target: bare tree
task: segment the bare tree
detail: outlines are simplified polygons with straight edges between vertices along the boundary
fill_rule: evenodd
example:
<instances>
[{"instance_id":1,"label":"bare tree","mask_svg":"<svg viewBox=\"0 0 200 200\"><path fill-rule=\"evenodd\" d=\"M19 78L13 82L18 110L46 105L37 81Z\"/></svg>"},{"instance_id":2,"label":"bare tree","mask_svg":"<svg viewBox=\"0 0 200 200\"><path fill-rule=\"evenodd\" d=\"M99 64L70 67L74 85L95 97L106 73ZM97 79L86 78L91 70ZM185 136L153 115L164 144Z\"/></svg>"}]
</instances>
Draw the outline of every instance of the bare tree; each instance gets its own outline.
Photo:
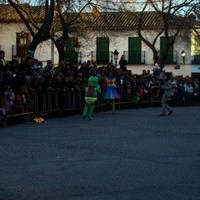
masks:
<instances>
[{"instance_id":1,"label":"bare tree","mask_svg":"<svg viewBox=\"0 0 200 200\"><path fill-rule=\"evenodd\" d=\"M50 34L54 16L54 8L55 4L54 0L48 1L50 0L40 1L40 4L34 5L26 4L22 4L18 1L8 0L8 2L15 10L18 14L21 19L28 29L32 36L32 40L29 47L28 48L27 58L31 58L34 57L34 53L37 47L40 43L49 39L50 39Z\"/></svg>"},{"instance_id":2,"label":"bare tree","mask_svg":"<svg viewBox=\"0 0 200 200\"><path fill-rule=\"evenodd\" d=\"M92 5L92 0L79 1L75 0L50 0L34 1L34 4L30 1L22 5L22 1L14 0L8 0L8 2L15 10L18 14L20 18L26 26L32 36L32 41L29 47L28 46L27 58L33 57L38 44L44 41L51 39L55 44L57 48L59 55L59 60L65 60L65 51L70 32L71 33L75 33L79 30L78 23L77 19L79 18L80 14L88 5Z\"/></svg>"},{"instance_id":3,"label":"bare tree","mask_svg":"<svg viewBox=\"0 0 200 200\"><path fill-rule=\"evenodd\" d=\"M130 13L136 22L134 28L136 28L138 36L151 50L153 54L153 59L154 63L158 63L162 69L166 64L169 53L175 42L180 38L184 39L185 41L189 41L191 38L191 33L194 28L194 23L195 21L193 13L196 7L200 6L200 2L197 0L179 0L181 1L173 0L148 0L144 1L140 0L134 0L122 1L117 3L111 0L109 0L109 10L116 12L121 12ZM162 35L165 40L165 44L160 51L157 47L158 41ZM151 21L156 23L152 23L151 26L147 26L148 23L152 16L152 12L154 17ZM100 4L102 9L106 9L106 7ZM154 30L154 34L150 33Z\"/></svg>"},{"instance_id":4,"label":"bare tree","mask_svg":"<svg viewBox=\"0 0 200 200\"><path fill-rule=\"evenodd\" d=\"M200 4L197 4L197 5L194 10L195 15L197 16L200 21Z\"/></svg>"},{"instance_id":5,"label":"bare tree","mask_svg":"<svg viewBox=\"0 0 200 200\"><path fill-rule=\"evenodd\" d=\"M199 4L199 1L189 0L182 0L178 2L175 0L152 0L142 1L130 0L123 3L117 3L113 0L99 1L101 0L84 0L80 1L76 0L45 0L37 2L37 6L28 4L24 5L20 4L18 0L8 0L8 1L16 11L32 35L33 39L29 47L29 51L33 54L38 44L46 40L51 39L55 44L59 53L59 60L65 60L65 50L69 36L68 34L84 32L83 21L93 21L89 19L82 14L84 10L90 11L91 7L94 11L95 7L104 11L122 12L132 12L137 20L137 32L142 41L152 50L154 63L159 62L161 68L164 68L169 51L180 34L185 37L187 30L192 30L194 18L191 18L191 14ZM157 16L156 20L160 20L160 25L156 27L148 27L149 29L145 26L146 20L146 15L149 11L154 12ZM156 44L161 35L164 35L166 42L165 48L161 52L156 48ZM34 6L40 12L37 17L40 16L40 22L38 25L38 17L36 21L32 12ZM146 32L150 30L157 30L157 34L150 38L146 37ZM90 18L92 13L94 17L98 17L98 12L90 12Z\"/></svg>"},{"instance_id":6,"label":"bare tree","mask_svg":"<svg viewBox=\"0 0 200 200\"><path fill-rule=\"evenodd\" d=\"M57 23L53 30L51 39L53 40L56 46L59 53L59 61L64 60L65 60L65 49L68 44L67 44L70 32L71 33L76 33L84 30L83 29L79 24L79 19L80 15L87 6L92 5L92 0L84 1L85 2L81 4L77 4L80 6L77 6L76 2L72 2L68 0L56 0L56 8L57 16L60 26L59 31L56 26L58 26ZM61 32L60 37L58 33L58 32ZM57 32L57 34L54 33Z\"/></svg>"},{"instance_id":7,"label":"bare tree","mask_svg":"<svg viewBox=\"0 0 200 200\"><path fill-rule=\"evenodd\" d=\"M193 0L184 0L179 2L172 0L147 0L144 5L138 17L138 27L137 31L138 35L145 44L152 50L154 63L159 63L161 68L163 69L166 63L166 62L170 47L172 47L178 37L185 37L189 34L184 34L193 29L193 25L194 19L190 17L193 12L195 8L199 3ZM158 20L162 20L159 27L151 27L157 30L157 34L151 41L145 37L145 25L144 27L145 19L145 13L147 6L151 8L152 11L156 12ZM166 41L165 48L160 53L155 44L158 39L163 33Z\"/></svg>"}]
</instances>

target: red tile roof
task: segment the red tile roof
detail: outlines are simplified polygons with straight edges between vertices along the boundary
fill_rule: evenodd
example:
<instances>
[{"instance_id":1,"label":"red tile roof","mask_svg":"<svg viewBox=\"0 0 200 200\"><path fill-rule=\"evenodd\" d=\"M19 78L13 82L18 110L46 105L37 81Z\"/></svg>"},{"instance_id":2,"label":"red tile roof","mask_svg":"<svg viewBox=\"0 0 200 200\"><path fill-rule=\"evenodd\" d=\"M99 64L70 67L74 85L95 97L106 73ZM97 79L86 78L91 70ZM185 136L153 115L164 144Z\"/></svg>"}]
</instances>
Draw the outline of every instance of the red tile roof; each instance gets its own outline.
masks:
<instances>
[{"instance_id":1,"label":"red tile roof","mask_svg":"<svg viewBox=\"0 0 200 200\"><path fill-rule=\"evenodd\" d=\"M12 6L5 4L1 4L0 7L0 23L18 23L16 22L22 23L22 21L17 13ZM23 8L26 12L30 13L30 8L31 8L32 17L33 17L36 22L41 22L41 21L43 18L44 14L44 10L41 10L38 6L34 6L30 7L29 6L25 4L21 6L23 7Z\"/></svg>"},{"instance_id":2,"label":"red tile roof","mask_svg":"<svg viewBox=\"0 0 200 200\"><path fill-rule=\"evenodd\" d=\"M77 19L70 25L73 27L82 27L94 30L133 30L138 27L138 23L142 21L142 29L157 29L163 27L164 23L160 14L156 12L143 12L145 13L137 12L101 12L95 13L89 12L91 13L81 13ZM9 5L0 5L0 23L22 23L20 18L13 8ZM44 14L44 10L36 6L31 7L31 12L33 15L34 20L38 22L42 21ZM183 21L180 16L173 16L169 22L170 28L174 28L180 25ZM69 23L79 15L76 13L66 13L66 21ZM24 7L27 11L30 7L26 5ZM198 21L197 25L199 26L200 24ZM185 26L185 20L184 23Z\"/></svg>"}]
</instances>

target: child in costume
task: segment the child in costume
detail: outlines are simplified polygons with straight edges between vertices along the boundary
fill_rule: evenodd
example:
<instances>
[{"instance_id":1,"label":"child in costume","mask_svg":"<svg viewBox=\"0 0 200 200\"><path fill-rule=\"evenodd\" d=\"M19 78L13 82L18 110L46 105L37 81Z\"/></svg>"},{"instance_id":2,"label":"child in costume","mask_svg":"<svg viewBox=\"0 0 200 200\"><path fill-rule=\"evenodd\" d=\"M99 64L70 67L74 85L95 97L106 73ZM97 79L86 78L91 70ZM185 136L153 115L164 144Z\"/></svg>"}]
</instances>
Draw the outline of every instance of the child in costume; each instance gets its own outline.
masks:
<instances>
[{"instance_id":1,"label":"child in costume","mask_svg":"<svg viewBox=\"0 0 200 200\"><path fill-rule=\"evenodd\" d=\"M87 116L90 120L93 120L93 116L94 110L98 95L101 91L100 87L98 83L99 82L99 78L98 77L94 75L94 72L93 75L89 77L88 81L88 85L85 88L85 104L83 112L83 118L84 120Z\"/></svg>"},{"instance_id":2,"label":"child in costume","mask_svg":"<svg viewBox=\"0 0 200 200\"><path fill-rule=\"evenodd\" d=\"M11 112L13 111L14 105L15 95L13 91L12 92L12 88L9 87L5 92L4 95L5 93L4 104L6 113Z\"/></svg>"},{"instance_id":3,"label":"child in costume","mask_svg":"<svg viewBox=\"0 0 200 200\"><path fill-rule=\"evenodd\" d=\"M112 113L115 114L115 99L120 99L120 96L118 92L117 93L116 83L116 79L113 75L112 72L110 72L108 77L106 77L106 92L104 96L104 99L111 101L112 107Z\"/></svg>"}]
</instances>

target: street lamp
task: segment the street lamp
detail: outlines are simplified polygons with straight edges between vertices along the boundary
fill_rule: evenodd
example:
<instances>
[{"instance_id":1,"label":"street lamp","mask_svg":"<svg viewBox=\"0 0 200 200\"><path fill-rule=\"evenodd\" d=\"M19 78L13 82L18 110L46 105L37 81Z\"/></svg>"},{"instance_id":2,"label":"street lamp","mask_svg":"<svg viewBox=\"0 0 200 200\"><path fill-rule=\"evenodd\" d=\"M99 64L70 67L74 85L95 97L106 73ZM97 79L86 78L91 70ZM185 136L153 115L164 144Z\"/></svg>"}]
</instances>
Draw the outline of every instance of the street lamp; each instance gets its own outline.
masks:
<instances>
[{"instance_id":1,"label":"street lamp","mask_svg":"<svg viewBox=\"0 0 200 200\"><path fill-rule=\"evenodd\" d=\"M185 63L185 52L184 49L181 53L182 58L183 62L184 65Z\"/></svg>"},{"instance_id":2,"label":"street lamp","mask_svg":"<svg viewBox=\"0 0 200 200\"><path fill-rule=\"evenodd\" d=\"M117 62L119 53L116 48L114 52L113 52L115 63L115 67L117 67Z\"/></svg>"}]
</instances>

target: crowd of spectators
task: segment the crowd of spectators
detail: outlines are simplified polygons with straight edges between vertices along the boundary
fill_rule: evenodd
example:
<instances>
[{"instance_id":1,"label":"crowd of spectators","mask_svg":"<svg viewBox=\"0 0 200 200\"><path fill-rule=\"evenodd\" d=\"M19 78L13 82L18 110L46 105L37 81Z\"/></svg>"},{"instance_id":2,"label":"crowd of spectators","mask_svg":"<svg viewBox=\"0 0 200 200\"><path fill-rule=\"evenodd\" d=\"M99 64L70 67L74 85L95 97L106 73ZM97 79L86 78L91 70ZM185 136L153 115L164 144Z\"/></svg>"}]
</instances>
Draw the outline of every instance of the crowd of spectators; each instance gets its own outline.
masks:
<instances>
[{"instance_id":1,"label":"crowd of spectators","mask_svg":"<svg viewBox=\"0 0 200 200\"><path fill-rule=\"evenodd\" d=\"M96 70L97 74L99 78L102 91L102 95L105 91L105 78L111 70L117 80L117 86L125 89L121 90L121 96L125 98L131 97L139 95L141 96L146 94L151 95L151 87L161 87L162 81L157 70L151 71L144 69L141 74L134 74L134 72L125 68L117 68L112 64L97 66L98 64L89 60L80 64L78 63L70 64L62 61L55 67L50 59L44 64L36 59L31 59L27 61L22 60L21 63L14 59L7 63L3 66L1 63L0 72L0 107L4 107L7 113L11 110L13 105L12 103L15 98L17 98L16 95L20 96L22 102L26 102L26 96L31 92L43 93L49 91L65 93L70 90L83 91L92 70ZM199 102L200 96L200 80L197 78L178 76L173 76L172 80L174 87L174 101L176 104L183 103L193 104L195 102Z\"/></svg>"}]
</instances>

